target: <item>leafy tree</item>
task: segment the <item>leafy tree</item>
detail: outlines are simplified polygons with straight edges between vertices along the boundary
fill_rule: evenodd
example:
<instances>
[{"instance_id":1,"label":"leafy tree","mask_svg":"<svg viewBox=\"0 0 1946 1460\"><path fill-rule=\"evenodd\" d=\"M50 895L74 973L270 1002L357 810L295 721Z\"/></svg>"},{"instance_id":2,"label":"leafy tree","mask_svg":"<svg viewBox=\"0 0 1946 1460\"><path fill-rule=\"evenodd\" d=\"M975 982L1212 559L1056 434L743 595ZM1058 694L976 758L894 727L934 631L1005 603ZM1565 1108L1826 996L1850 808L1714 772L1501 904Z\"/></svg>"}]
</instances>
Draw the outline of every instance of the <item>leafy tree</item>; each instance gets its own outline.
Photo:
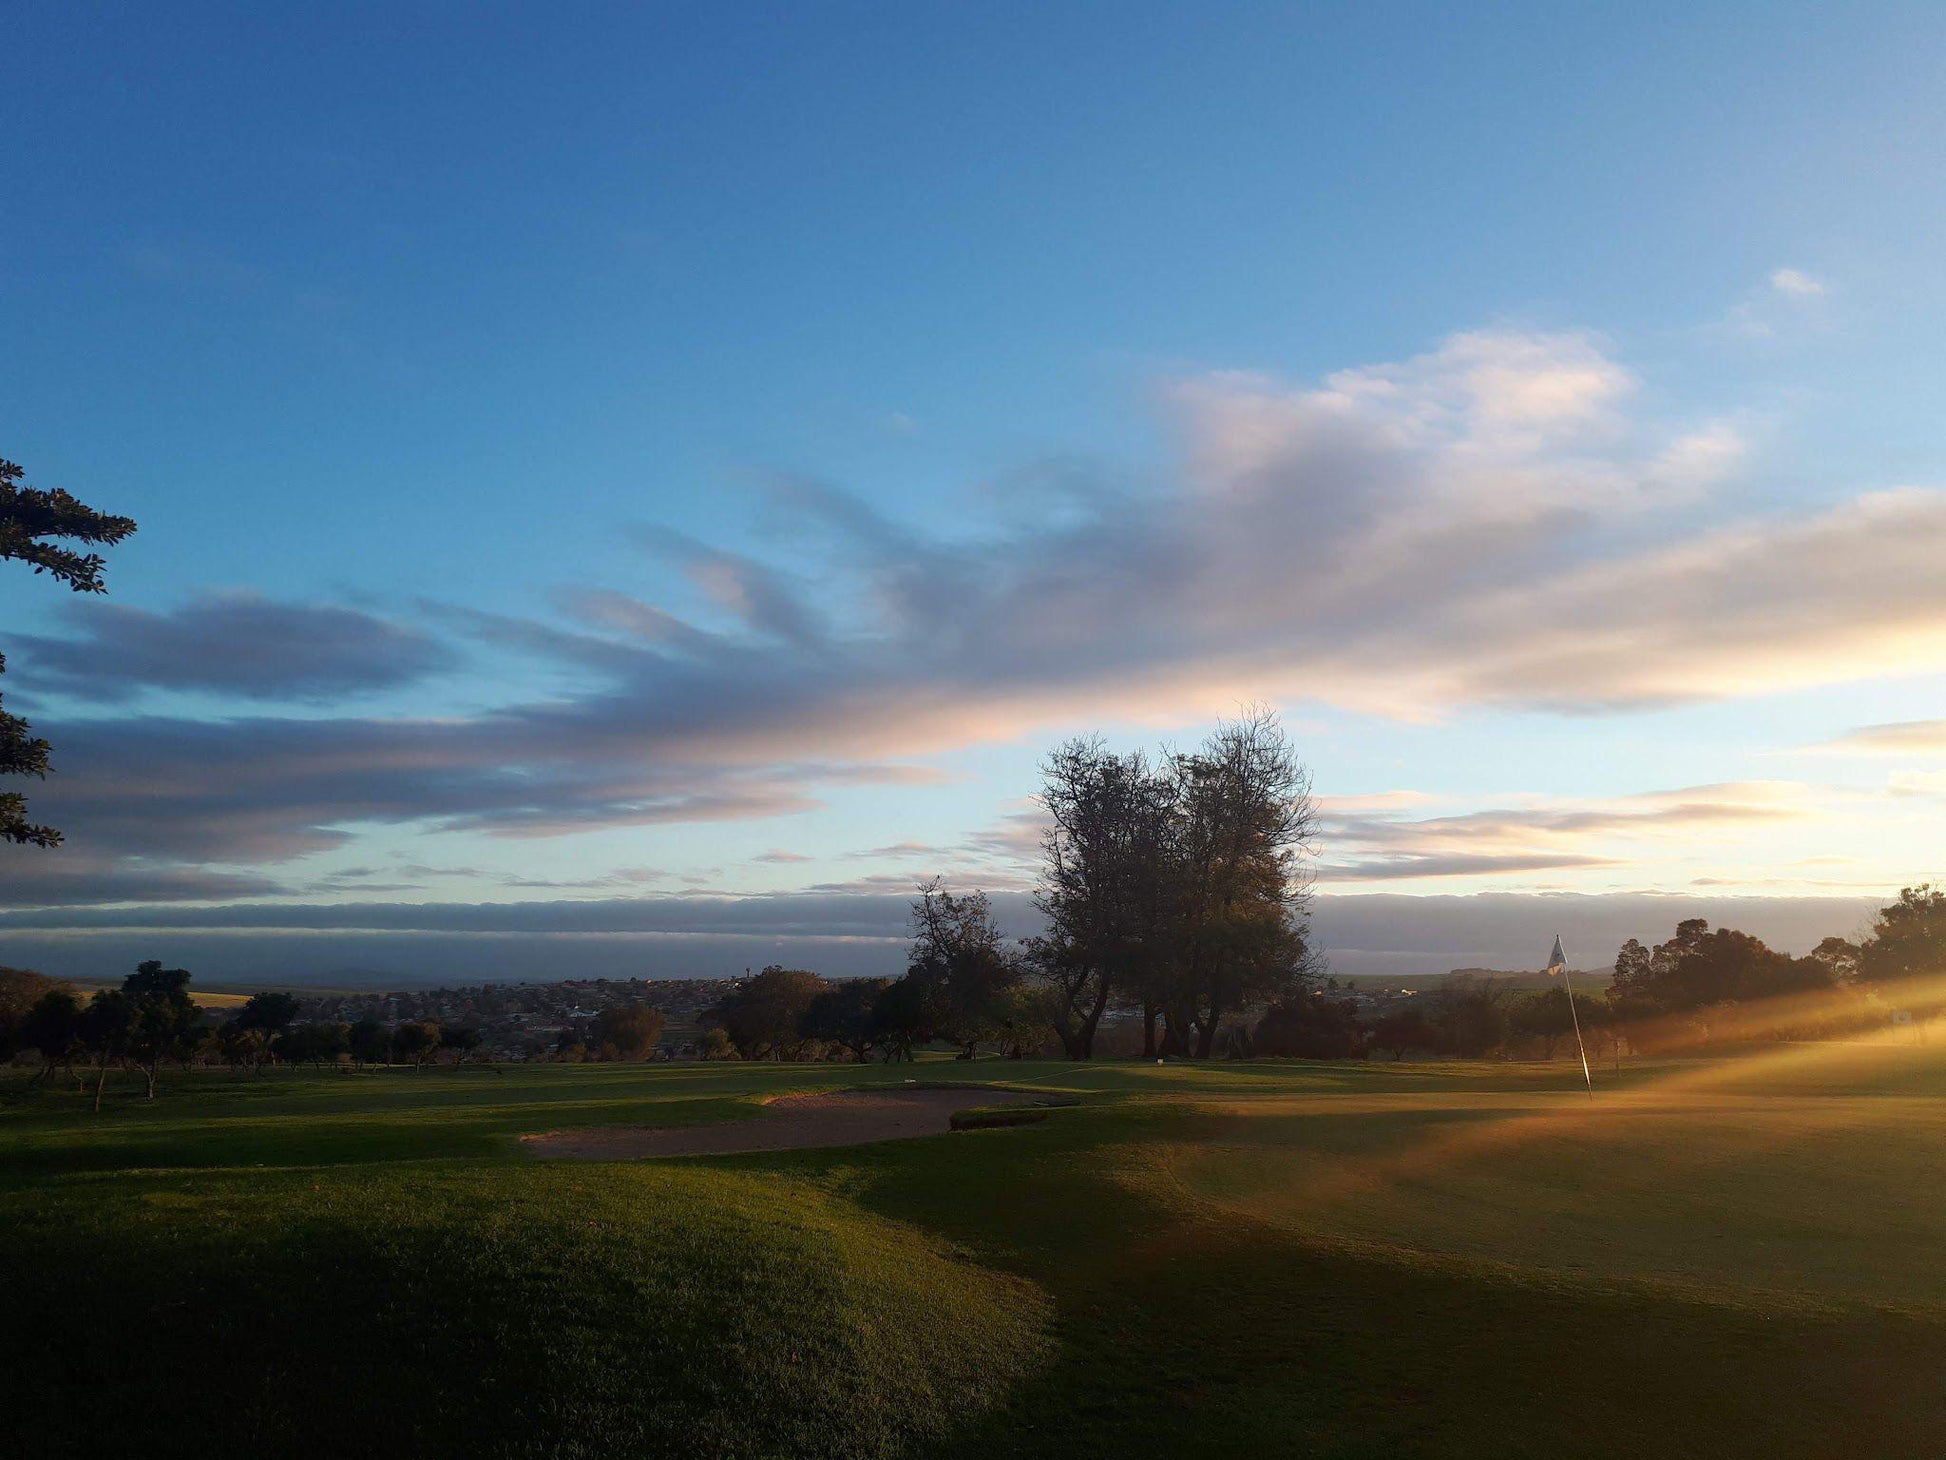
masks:
<instances>
[{"instance_id":1,"label":"leafy tree","mask_svg":"<svg viewBox=\"0 0 1946 1460\"><path fill-rule=\"evenodd\" d=\"M1552 1060L1560 1041L1572 1034L1575 1026L1576 1011L1571 1008L1566 987L1554 986L1527 994L1512 1001L1507 1011L1508 1029L1515 1037L1535 1040L1543 1047L1543 1058Z\"/></svg>"},{"instance_id":2,"label":"leafy tree","mask_svg":"<svg viewBox=\"0 0 1946 1460\"><path fill-rule=\"evenodd\" d=\"M1504 1043L1507 1025L1505 992L1492 980L1461 974L1448 977L1438 989L1425 996L1427 1017L1438 1034L1440 1047L1464 1058L1479 1058Z\"/></svg>"},{"instance_id":3,"label":"leafy tree","mask_svg":"<svg viewBox=\"0 0 1946 1460\"><path fill-rule=\"evenodd\" d=\"M1897 901L1882 909L1857 957L1857 977L1868 984L1885 984L1946 973L1946 890L1924 884L1903 889Z\"/></svg>"},{"instance_id":4,"label":"leafy tree","mask_svg":"<svg viewBox=\"0 0 1946 1460\"><path fill-rule=\"evenodd\" d=\"M454 1051L457 1059L463 1062L466 1056L479 1048L482 1040L481 1030L475 1025L447 1025L440 1029L440 1049Z\"/></svg>"},{"instance_id":5,"label":"leafy tree","mask_svg":"<svg viewBox=\"0 0 1946 1460\"><path fill-rule=\"evenodd\" d=\"M166 1059L188 1060L203 1042L202 1014L188 994L191 973L182 969L165 969L158 960L147 960L125 978L122 991L129 1002L130 1014L125 1027L126 1052L145 1073L147 1083L146 1098L153 1100L160 1064Z\"/></svg>"},{"instance_id":6,"label":"leafy tree","mask_svg":"<svg viewBox=\"0 0 1946 1460\"><path fill-rule=\"evenodd\" d=\"M298 1000L291 994L279 991L265 991L251 995L218 1038L226 1058L235 1063L247 1063L260 1075L273 1052L293 1063L301 1062L302 1056L294 1057L287 1052L289 1046L280 1037L296 1018L300 1008Z\"/></svg>"},{"instance_id":7,"label":"leafy tree","mask_svg":"<svg viewBox=\"0 0 1946 1460\"><path fill-rule=\"evenodd\" d=\"M304 1063L319 1065L335 1062L349 1047L350 1024L338 1021L315 1021L292 1025L276 1038L276 1052L280 1058L293 1065Z\"/></svg>"},{"instance_id":8,"label":"leafy tree","mask_svg":"<svg viewBox=\"0 0 1946 1460\"><path fill-rule=\"evenodd\" d=\"M391 1033L381 1020L367 1016L350 1025L348 1036L348 1047L354 1061L361 1068L366 1064L382 1063L388 1060L392 1045Z\"/></svg>"},{"instance_id":9,"label":"leafy tree","mask_svg":"<svg viewBox=\"0 0 1946 1460\"><path fill-rule=\"evenodd\" d=\"M1624 1016L1683 1013L1718 1004L1747 1001L1832 987L1838 979L1838 966L1827 958L1797 958L1770 948L1751 935L1732 929L1711 930L1705 919L1681 921L1674 938L1646 952L1632 939L1620 953L1610 1000Z\"/></svg>"},{"instance_id":10,"label":"leafy tree","mask_svg":"<svg viewBox=\"0 0 1946 1460\"><path fill-rule=\"evenodd\" d=\"M1257 1024L1250 1038L1250 1052L1256 1056L1332 1060L1357 1058L1363 1054L1364 1034L1357 1017L1355 1001L1333 998L1323 991L1301 991L1271 1004Z\"/></svg>"},{"instance_id":11,"label":"leafy tree","mask_svg":"<svg viewBox=\"0 0 1946 1460\"><path fill-rule=\"evenodd\" d=\"M1153 771L1143 754L1113 755L1097 737L1072 740L1058 747L1043 764L1040 802L1050 821L1042 841L1043 871L1034 899L1048 930L1029 945L1032 968L1052 996L1044 1007L1068 1059L1091 1059L1096 1031L1107 1008L1116 997L1140 998L1153 992L1166 965L1174 816L1171 780ZM1143 999L1151 1033L1158 999Z\"/></svg>"},{"instance_id":12,"label":"leafy tree","mask_svg":"<svg viewBox=\"0 0 1946 1460\"><path fill-rule=\"evenodd\" d=\"M920 896L912 905L913 940L905 982L909 982L910 1011L916 1015L914 1032L960 1045L962 1059L971 1059L981 1043L1002 1043L1018 1054L1026 1029L1028 1008L1019 997L1024 976L1022 960L1009 948L992 919L990 899L981 891L955 896L936 879L922 886Z\"/></svg>"},{"instance_id":13,"label":"leafy tree","mask_svg":"<svg viewBox=\"0 0 1946 1460\"><path fill-rule=\"evenodd\" d=\"M874 999L869 1022L871 1042L886 1063L912 1059L915 1050L933 1039L935 1011L932 1006L932 988L909 973L905 977L887 982Z\"/></svg>"},{"instance_id":14,"label":"leafy tree","mask_svg":"<svg viewBox=\"0 0 1946 1460\"><path fill-rule=\"evenodd\" d=\"M1438 1047L1439 1036L1421 1009L1414 1004L1388 1010L1373 1021L1369 1032L1374 1047L1389 1052L1396 1063L1409 1050L1435 1051Z\"/></svg>"},{"instance_id":15,"label":"leafy tree","mask_svg":"<svg viewBox=\"0 0 1946 1460\"><path fill-rule=\"evenodd\" d=\"M849 978L835 981L808 1004L799 1031L808 1038L844 1048L859 1062L865 1062L882 1038L883 1032L875 1016L881 996L893 981L883 978Z\"/></svg>"},{"instance_id":16,"label":"leafy tree","mask_svg":"<svg viewBox=\"0 0 1946 1460\"><path fill-rule=\"evenodd\" d=\"M605 1007L594 1019L593 1034L596 1046L608 1058L630 1061L645 1060L652 1055L665 1027L665 1016L659 1011L639 1001Z\"/></svg>"},{"instance_id":17,"label":"leafy tree","mask_svg":"<svg viewBox=\"0 0 1946 1460\"><path fill-rule=\"evenodd\" d=\"M134 1002L124 989L103 989L96 991L82 1012L78 1030L81 1043L97 1060L97 1081L93 1104L94 1112L100 1113L107 1069L111 1060L122 1058L127 1050L135 1017Z\"/></svg>"},{"instance_id":18,"label":"leafy tree","mask_svg":"<svg viewBox=\"0 0 1946 1460\"><path fill-rule=\"evenodd\" d=\"M1207 1059L1224 1016L1270 1000L1291 997L1303 988L1312 963L1307 941L1309 888L1303 863L1315 836L1316 815L1307 771L1272 711L1259 710L1218 726L1200 752L1171 759L1175 816L1176 931L1169 1001L1164 1011L1173 1047Z\"/></svg>"},{"instance_id":19,"label":"leafy tree","mask_svg":"<svg viewBox=\"0 0 1946 1460\"><path fill-rule=\"evenodd\" d=\"M136 531L134 520L105 514L85 505L64 490L31 488L22 484L23 468L0 459L0 559L27 562L36 574L45 573L77 592L103 592L103 559L96 553L81 553L58 544L63 540L89 545L113 545ZM27 720L0 710L0 775L30 775L44 779L50 769L48 741L32 736ZM0 840L49 848L59 845L61 834L52 827L28 821L22 793L0 793ZM5 672L5 657L0 655L0 675Z\"/></svg>"},{"instance_id":20,"label":"leafy tree","mask_svg":"<svg viewBox=\"0 0 1946 1460\"><path fill-rule=\"evenodd\" d=\"M441 1044L441 1028L437 1023L430 1021L408 1021L400 1024L393 1032L392 1049L399 1058L410 1065L416 1073L425 1062L436 1057Z\"/></svg>"},{"instance_id":21,"label":"leafy tree","mask_svg":"<svg viewBox=\"0 0 1946 1460\"><path fill-rule=\"evenodd\" d=\"M83 1048L83 1009L71 990L58 986L43 994L25 1013L20 1024L19 1036L22 1046L38 1051L44 1063L34 1082L50 1077L57 1067L72 1071L73 1059Z\"/></svg>"},{"instance_id":22,"label":"leafy tree","mask_svg":"<svg viewBox=\"0 0 1946 1460\"><path fill-rule=\"evenodd\" d=\"M22 1025L29 1011L44 995L60 986L56 980L34 971L0 966L0 1060L9 1059L22 1048L30 1047L22 1035Z\"/></svg>"},{"instance_id":23,"label":"leafy tree","mask_svg":"<svg viewBox=\"0 0 1946 1460\"><path fill-rule=\"evenodd\" d=\"M247 1067L260 1073L263 1064L273 1053L273 1037L260 1027L248 1026L234 1018L219 1026L216 1035L216 1047L219 1057L231 1067Z\"/></svg>"},{"instance_id":24,"label":"leafy tree","mask_svg":"<svg viewBox=\"0 0 1946 1460\"><path fill-rule=\"evenodd\" d=\"M264 991L252 995L238 1011L237 1020L243 1027L259 1029L274 1035L292 1024L300 1012L300 1002L290 993L279 991Z\"/></svg>"},{"instance_id":25,"label":"leafy tree","mask_svg":"<svg viewBox=\"0 0 1946 1460\"><path fill-rule=\"evenodd\" d=\"M813 972L772 965L737 985L707 1013L705 1017L722 1028L743 1059L797 1059L807 1039L800 1029L805 1015L815 999L830 988L824 979Z\"/></svg>"}]
</instances>

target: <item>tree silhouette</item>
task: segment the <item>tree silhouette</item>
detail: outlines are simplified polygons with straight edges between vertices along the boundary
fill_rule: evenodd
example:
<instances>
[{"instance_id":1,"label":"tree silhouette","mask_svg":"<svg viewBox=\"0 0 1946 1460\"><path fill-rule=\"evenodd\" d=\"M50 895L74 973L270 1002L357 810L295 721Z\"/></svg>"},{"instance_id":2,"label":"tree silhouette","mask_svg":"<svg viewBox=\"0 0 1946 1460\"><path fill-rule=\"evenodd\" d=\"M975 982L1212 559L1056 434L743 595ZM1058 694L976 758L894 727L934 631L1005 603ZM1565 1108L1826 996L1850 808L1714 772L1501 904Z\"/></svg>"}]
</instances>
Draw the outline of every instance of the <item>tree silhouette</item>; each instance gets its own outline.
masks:
<instances>
[{"instance_id":1,"label":"tree silhouette","mask_svg":"<svg viewBox=\"0 0 1946 1460\"><path fill-rule=\"evenodd\" d=\"M104 563L99 554L78 552L50 540L64 539L89 545L118 543L137 530L134 520L102 513L60 489L38 489L22 485L23 469L10 461L0 460L0 558L26 562L36 574L46 573L78 592L105 592L101 574ZM44 779L49 770L50 744L31 734L27 720L0 710L0 775L31 775ZM24 794L0 792L0 840L49 848L59 845L61 834L53 827L28 821ZM5 673L5 658L0 654L0 674Z\"/></svg>"}]
</instances>

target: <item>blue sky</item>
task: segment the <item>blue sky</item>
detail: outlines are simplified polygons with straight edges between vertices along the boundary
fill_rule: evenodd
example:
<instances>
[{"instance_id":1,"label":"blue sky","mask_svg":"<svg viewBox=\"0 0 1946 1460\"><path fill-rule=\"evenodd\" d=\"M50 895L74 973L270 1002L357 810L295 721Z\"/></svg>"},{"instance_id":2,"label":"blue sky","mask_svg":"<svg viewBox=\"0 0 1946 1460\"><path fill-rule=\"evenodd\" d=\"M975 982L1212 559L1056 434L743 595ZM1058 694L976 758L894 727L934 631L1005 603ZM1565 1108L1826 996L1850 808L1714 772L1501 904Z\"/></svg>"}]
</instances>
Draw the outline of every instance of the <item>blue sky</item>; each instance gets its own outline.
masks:
<instances>
[{"instance_id":1,"label":"blue sky","mask_svg":"<svg viewBox=\"0 0 1946 1460\"><path fill-rule=\"evenodd\" d=\"M70 830L63 852L7 858L18 936L256 906L645 900L642 916L712 894L871 898L933 870L1007 890L1028 884L1034 762L1057 737L1096 728L1123 744L1194 740L1226 706L1263 699L1284 710L1326 797L1324 894L1875 897L1930 873L1942 775L1941 473L1946 14L1932 6L1425 6L329 7L39 7L12 20L0 272L0 453L143 526L111 559L109 601L74 604L18 571L0 580L8 697L56 741L58 774L35 803ZM723 959L748 954L725 911Z\"/></svg>"}]
</instances>

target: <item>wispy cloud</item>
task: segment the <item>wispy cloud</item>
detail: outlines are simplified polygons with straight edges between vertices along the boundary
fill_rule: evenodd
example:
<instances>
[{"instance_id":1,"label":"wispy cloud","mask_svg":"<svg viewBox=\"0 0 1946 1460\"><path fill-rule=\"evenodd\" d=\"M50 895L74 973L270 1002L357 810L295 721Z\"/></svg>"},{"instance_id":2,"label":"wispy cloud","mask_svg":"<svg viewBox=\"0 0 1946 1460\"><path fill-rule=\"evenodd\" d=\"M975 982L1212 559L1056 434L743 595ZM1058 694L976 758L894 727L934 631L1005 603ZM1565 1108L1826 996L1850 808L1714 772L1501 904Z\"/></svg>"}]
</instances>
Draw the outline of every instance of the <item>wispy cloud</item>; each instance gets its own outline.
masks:
<instances>
[{"instance_id":1,"label":"wispy cloud","mask_svg":"<svg viewBox=\"0 0 1946 1460\"><path fill-rule=\"evenodd\" d=\"M1323 813L1323 860L1316 872L1320 882L1347 883L1616 868L1675 843L1691 846L1715 833L1747 831L1752 825L1771 825L1816 814L1808 787L1789 782L1750 782L1701 786L1604 800L1555 800L1428 818L1408 818L1386 810L1353 811L1325 806Z\"/></svg>"},{"instance_id":2,"label":"wispy cloud","mask_svg":"<svg viewBox=\"0 0 1946 1460\"><path fill-rule=\"evenodd\" d=\"M1920 720L1877 724L1860 727L1810 749L1831 753L1864 756L1946 755L1946 720Z\"/></svg>"},{"instance_id":3,"label":"wispy cloud","mask_svg":"<svg viewBox=\"0 0 1946 1460\"><path fill-rule=\"evenodd\" d=\"M1807 327L1827 323L1826 308L1830 291L1826 281L1802 269L1786 266L1772 270L1761 286L1748 292L1728 313L1721 325L1731 335L1755 342L1777 341Z\"/></svg>"},{"instance_id":4,"label":"wispy cloud","mask_svg":"<svg viewBox=\"0 0 1946 1460\"><path fill-rule=\"evenodd\" d=\"M1827 289L1822 282L1801 270L1790 267L1779 267L1769 277L1769 283L1772 290L1779 294L1794 298L1812 298L1824 295Z\"/></svg>"},{"instance_id":5,"label":"wispy cloud","mask_svg":"<svg viewBox=\"0 0 1946 1460\"><path fill-rule=\"evenodd\" d=\"M789 477L768 484L770 516L792 543L789 569L656 529L638 537L699 595L703 624L632 592L582 585L563 598L564 620L523 619L465 607L438 611L448 631L581 676L568 693L449 718L109 718L61 728L59 774L36 803L87 855L142 857L151 865L268 865L344 844L375 823L537 838L611 827L782 816L816 808L830 788L939 779L925 760L984 742L1118 721L1184 723L1260 698L1424 720L1474 708L1604 715L1946 667L1946 492L1918 488L1866 493L1798 512L1737 517L1711 507L1712 486L1741 462L1740 438L1719 421L1665 423L1643 408L1640 382L1592 336L1495 331L1457 335L1419 358L1340 372L1309 386L1229 373L1176 382L1164 395L1182 445L1179 475L1136 490L1062 466L1057 510L989 515L952 538L922 532L831 486ZM423 674L449 652L411 629L347 611L285 613L254 599L110 619L72 642L37 646L78 683L140 657L155 682L225 684L246 697ZM1454 825L1444 846L1373 847L1366 876L1419 859L1420 874L1534 852L1465 838ZM1039 833L1023 812L957 852L1016 867ZM237 667L210 663L243 623L286 626L282 647ZM1557 859L1608 855L1585 844L1552 848Z\"/></svg>"},{"instance_id":6,"label":"wispy cloud","mask_svg":"<svg viewBox=\"0 0 1946 1460\"><path fill-rule=\"evenodd\" d=\"M334 605L279 602L253 592L203 593L170 612L153 611L98 599L75 600L66 609L73 632L63 636L14 636L39 684L87 700L124 701L146 688L199 692L258 700L337 701L348 695L411 684L457 662L455 651L424 631L361 610Z\"/></svg>"}]
</instances>

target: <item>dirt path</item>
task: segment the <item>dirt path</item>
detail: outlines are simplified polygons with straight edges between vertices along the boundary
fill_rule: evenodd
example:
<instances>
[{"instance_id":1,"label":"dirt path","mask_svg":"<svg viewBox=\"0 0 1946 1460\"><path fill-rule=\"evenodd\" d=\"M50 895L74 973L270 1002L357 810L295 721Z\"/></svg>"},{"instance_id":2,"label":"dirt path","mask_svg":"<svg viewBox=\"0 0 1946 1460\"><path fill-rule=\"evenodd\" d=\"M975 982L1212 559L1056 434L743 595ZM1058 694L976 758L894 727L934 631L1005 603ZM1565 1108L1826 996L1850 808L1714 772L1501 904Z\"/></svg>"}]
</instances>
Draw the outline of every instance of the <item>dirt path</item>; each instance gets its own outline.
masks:
<instances>
[{"instance_id":1,"label":"dirt path","mask_svg":"<svg viewBox=\"0 0 1946 1460\"><path fill-rule=\"evenodd\" d=\"M550 1158L600 1160L718 1154L844 1146L948 1132L955 1112L978 1107L1044 1102L1047 1098L1024 1092L979 1088L848 1091L784 1096L770 1102L758 1117L682 1128L594 1127L522 1136L521 1141L534 1155Z\"/></svg>"}]
</instances>

